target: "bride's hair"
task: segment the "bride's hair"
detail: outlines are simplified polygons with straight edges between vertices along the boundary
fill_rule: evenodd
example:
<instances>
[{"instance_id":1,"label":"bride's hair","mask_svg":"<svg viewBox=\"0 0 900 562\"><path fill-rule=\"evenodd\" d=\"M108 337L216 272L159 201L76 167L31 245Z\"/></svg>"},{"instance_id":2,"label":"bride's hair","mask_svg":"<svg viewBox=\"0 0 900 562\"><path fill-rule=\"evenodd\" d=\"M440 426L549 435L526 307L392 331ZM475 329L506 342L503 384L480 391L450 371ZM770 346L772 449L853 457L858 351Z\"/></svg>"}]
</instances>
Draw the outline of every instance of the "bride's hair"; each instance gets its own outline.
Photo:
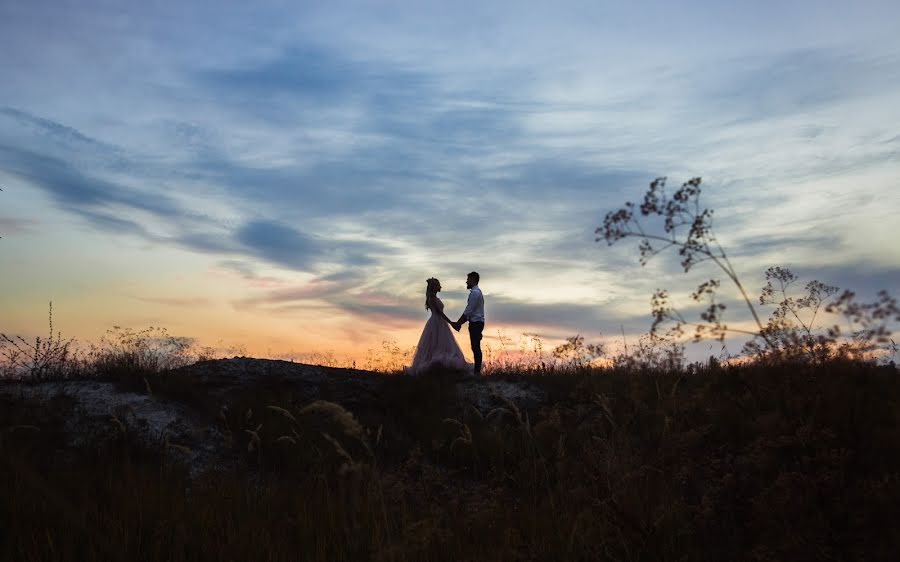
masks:
<instances>
[{"instance_id":1,"label":"bride's hair","mask_svg":"<svg viewBox=\"0 0 900 562\"><path fill-rule=\"evenodd\" d=\"M429 278L426 282L426 294L425 307L430 310L433 300L436 296L437 292L436 288L439 284L439 280L435 278Z\"/></svg>"}]
</instances>

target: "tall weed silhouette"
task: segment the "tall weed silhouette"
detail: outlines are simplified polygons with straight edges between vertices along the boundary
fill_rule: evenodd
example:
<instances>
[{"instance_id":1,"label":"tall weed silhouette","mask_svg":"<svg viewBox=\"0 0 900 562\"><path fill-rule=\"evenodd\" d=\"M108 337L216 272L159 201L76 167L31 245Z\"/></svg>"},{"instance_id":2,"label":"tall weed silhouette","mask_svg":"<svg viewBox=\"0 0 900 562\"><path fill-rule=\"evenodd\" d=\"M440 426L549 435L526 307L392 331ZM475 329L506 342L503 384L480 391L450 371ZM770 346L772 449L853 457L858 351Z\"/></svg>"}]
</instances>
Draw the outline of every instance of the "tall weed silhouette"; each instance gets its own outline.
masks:
<instances>
[{"instance_id":1,"label":"tall weed silhouette","mask_svg":"<svg viewBox=\"0 0 900 562\"><path fill-rule=\"evenodd\" d=\"M650 334L655 335L665 328L666 335L677 338L684 336L684 327L693 327L693 341L711 337L723 341L729 332L751 336L743 350L759 360L776 361L801 359L815 361L845 358L860 360L873 358L877 353L888 351L893 322L900 322L900 310L895 299L882 290L874 302L859 302L854 292L847 290L837 296L839 288L814 280L807 283L800 295L789 294L787 289L799 279L787 268L771 267L766 272L767 283L757 301L757 305L775 307L768 319L764 321L728 255L716 237L713 227L714 210L701 206L701 177L692 178L670 195L666 190L666 177L653 179L639 206L629 201L620 209L606 213L602 226L596 229L596 241L605 240L609 246L627 238L639 239L639 262L643 266L656 256L670 249L677 252L683 271L688 274L696 265L711 263L729 280L739 293L757 329L748 330L731 327L724 320L726 305L719 300L720 280L716 278L703 281L691 295L692 300L705 306L697 321L689 320L673 305L670 292L658 288L651 300L653 318ZM830 325L817 324L824 315L829 315ZM843 328L834 321L837 316L846 324Z\"/></svg>"}]
</instances>

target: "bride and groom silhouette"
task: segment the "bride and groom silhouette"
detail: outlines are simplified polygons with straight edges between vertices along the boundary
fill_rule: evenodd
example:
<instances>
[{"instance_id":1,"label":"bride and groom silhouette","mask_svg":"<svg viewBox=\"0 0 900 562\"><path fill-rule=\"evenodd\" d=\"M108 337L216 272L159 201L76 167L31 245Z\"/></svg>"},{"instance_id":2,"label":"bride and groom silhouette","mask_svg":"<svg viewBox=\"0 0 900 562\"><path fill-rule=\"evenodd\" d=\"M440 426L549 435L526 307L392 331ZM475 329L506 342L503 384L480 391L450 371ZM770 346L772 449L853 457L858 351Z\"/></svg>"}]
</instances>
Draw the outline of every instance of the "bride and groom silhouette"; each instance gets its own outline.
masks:
<instances>
[{"instance_id":1,"label":"bride and groom silhouette","mask_svg":"<svg viewBox=\"0 0 900 562\"><path fill-rule=\"evenodd\" d=\"M478 285L480 278L479 274L473 271L467 275L466 286L470 292L465 310L456 322L452 321L444 312L444 306L437 294L442 288L438 278L427 279L425 307L432 312L425 325L413 358L412 363L408 370L412 374L419 374L435 367L441 367L469 371L470 365L465 360L463 353L449 328L460 331L462 324L469 323L469 332L474 361L472 368L474 375L480 375L482 363L481 343L485 320L484 313L484 298Z\"/></svg>"}]
</instances>

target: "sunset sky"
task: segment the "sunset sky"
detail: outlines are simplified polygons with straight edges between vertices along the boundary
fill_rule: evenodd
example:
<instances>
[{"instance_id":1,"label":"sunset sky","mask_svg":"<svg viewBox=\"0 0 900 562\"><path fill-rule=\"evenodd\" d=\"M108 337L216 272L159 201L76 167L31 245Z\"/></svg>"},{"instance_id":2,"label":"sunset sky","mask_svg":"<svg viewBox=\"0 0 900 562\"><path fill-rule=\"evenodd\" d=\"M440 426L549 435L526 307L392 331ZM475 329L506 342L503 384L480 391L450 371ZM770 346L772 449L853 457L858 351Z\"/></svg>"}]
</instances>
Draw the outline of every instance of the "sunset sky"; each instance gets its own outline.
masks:
<instances>
[{"instance_id":1,"label":"sunset sky","mask_svg":"<svg viewBox=\"0 0 900 562\"><path fill-rule=\"evenodd\" d=\"M900 294L900 33L899 2L338 2L119 2L29 0L0 4L0 332L33 336L46 331L47 302L53 300L55 327L83 341L96 341L111 326L160 326L208 345L242 345L258 357L328 351L355 359L389 339L404 347L414 346L425 320L424 281L433 275L442 281L449 316L457 317L464 306L466 273L477 269L482 275L489 338L536 333L550 345L579 332L588 339L635 337L651 325L649 298L658 286L682 291L715 274L710 268L684 275L673 255L663 255L641 269L635 243L596 244L594 232L606 212L639 198L654 177L667 175L672 185L702 175L705 202L716 211L716 230L748 286L757 294L766 268L775 265L870 296L880 288Z\"/></svg>"}]
</instances>

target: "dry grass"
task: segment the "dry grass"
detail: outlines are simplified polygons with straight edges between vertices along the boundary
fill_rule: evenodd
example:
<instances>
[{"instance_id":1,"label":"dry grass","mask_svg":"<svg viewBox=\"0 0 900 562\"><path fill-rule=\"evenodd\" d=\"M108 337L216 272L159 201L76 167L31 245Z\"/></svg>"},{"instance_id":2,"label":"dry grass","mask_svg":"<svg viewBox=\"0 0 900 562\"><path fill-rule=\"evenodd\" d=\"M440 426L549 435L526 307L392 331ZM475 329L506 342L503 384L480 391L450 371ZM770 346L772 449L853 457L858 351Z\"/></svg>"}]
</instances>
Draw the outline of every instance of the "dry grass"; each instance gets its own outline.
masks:
<instances>
[{"instance_id":1,"label":"dry grass","mask_svg":"<svg viewBox=\"0 0 900 562\"><path fill-rule=\"evenodd\" d=\"M503 376L540 387L549 400L535 409L498 397L490 412L457 401L453 376L441 372L425 378L383 377L371 401L341 404L330 401L299 403L281 388L262 389L209 412L210 422L231 433L236 466L195 480L164 458L165 451L148 451L131 442L125 422L118 418L116 437L93 448L72 449L64 444L63 425L74 414L65 398L46 405L7 400L0 410L0 529L0 558L22 560L733 560L889 559L900 545L900 533L894 524L900 514L900 387L895 370L850 362L816 367L722 367L692 374L625 370L551 376L507 374ZM153 380L153 393L165 394L179 381Z\"/></svg>"}]
</instances>

